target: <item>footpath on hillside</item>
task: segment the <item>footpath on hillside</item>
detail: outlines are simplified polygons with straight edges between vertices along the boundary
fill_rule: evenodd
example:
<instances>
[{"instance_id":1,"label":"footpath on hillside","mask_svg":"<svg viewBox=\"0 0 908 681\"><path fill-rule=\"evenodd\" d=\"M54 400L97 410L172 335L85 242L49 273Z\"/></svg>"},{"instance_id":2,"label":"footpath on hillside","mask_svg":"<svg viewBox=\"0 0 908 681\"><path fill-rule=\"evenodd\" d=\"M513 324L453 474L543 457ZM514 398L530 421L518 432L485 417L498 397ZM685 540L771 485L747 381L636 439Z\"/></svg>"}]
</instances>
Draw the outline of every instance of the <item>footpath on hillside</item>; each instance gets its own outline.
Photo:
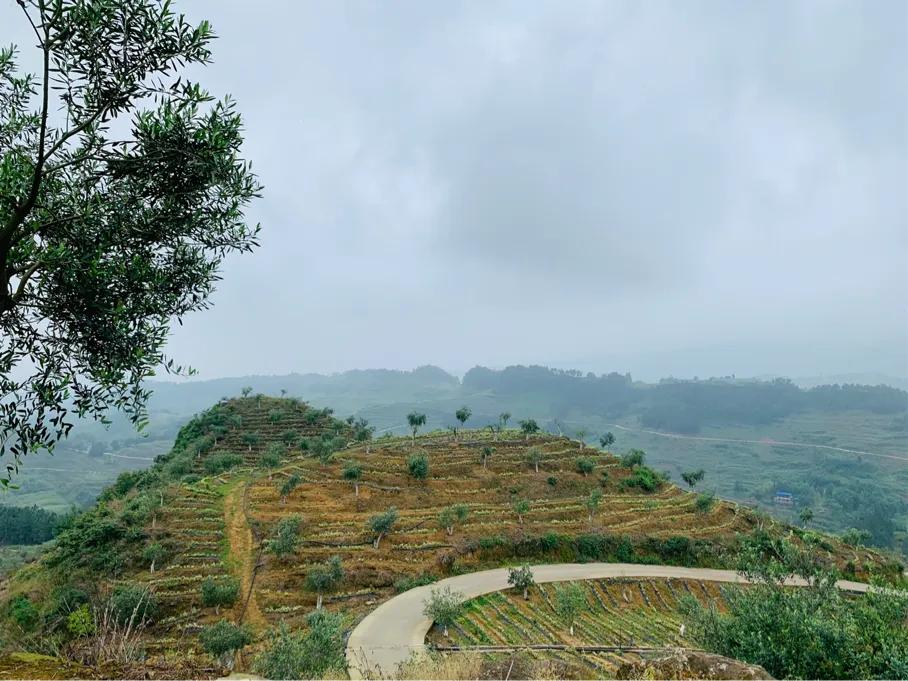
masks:
<instances>
[{"instance_id":1,"label":"footpath on hillside","mask_svg":"<svg viewBox=\"0 0 908 681\"><path fill-rule=\"evenodd\" d=\"M247 623L255 629L267 627L267 622L258 606L253 588L256 564L259 557L245 510L244 498L248 483L242 482L232 488L225 497L224 505L225 523L230 549L230 554L238 566L241 589L241 598L235 609L237 620Z\"/></svg>"}]
</instances>

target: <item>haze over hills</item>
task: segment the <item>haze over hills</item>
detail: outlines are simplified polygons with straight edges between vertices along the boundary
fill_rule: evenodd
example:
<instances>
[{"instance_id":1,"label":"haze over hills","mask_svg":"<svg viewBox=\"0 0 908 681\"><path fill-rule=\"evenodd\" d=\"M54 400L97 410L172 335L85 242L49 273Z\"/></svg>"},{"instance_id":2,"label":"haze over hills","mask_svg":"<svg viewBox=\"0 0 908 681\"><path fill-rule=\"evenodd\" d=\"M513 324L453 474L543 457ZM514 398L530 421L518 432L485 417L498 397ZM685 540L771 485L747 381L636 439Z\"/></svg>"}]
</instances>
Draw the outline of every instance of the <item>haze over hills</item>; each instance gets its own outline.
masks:
<instances>
[{"instance_id":1,"label":"haze over hills","mask_svg":"<svg viewBox=\"0 0 908 681\"><path fill-rule=\"evenodd\" d=\"M876 544L904 550L908 476L908 393L888 387L815 387L806 391L785 380L765 381L729 377L694 381L664 380L657 384L638 382L624 374L597 375L535 367L511 367L499 371L475 367L462 380L432 365L410 371L359 370L330 375L302 374L224 378L207 381L155 382L150 407L151 421L146 438L136 434L128 424L117 420L108 431L94 423L80 423L69 440L62 443L54 457L38 456L31 459L18 480L22 489L6 493L9 503L44 506L61 512L72 505L84 506L123 470L146 467L155 456L168 450L178 429L194 414L223 397L236 396L246 386L261 394L297 396L318 407L332 407L338 415L364 417L381 433L406 433L405 415L414 408L426 412L431 429L456 425L455 410L466 403L474 411L469 425L479 427L496 422L500 412L509 411L517 418L535 418L548 432L574 435L582 429L591 443L608 430L617 436L617 449L644 448L653 464L678 479L683 470L705 468L707 487L722 496L758 506L791 520L801 507L812 507L820 527L838 532L855 526L870 531ZM798 505L790 509L773 504L776 490L793 492Z\"/></svg>"}]
</instances>

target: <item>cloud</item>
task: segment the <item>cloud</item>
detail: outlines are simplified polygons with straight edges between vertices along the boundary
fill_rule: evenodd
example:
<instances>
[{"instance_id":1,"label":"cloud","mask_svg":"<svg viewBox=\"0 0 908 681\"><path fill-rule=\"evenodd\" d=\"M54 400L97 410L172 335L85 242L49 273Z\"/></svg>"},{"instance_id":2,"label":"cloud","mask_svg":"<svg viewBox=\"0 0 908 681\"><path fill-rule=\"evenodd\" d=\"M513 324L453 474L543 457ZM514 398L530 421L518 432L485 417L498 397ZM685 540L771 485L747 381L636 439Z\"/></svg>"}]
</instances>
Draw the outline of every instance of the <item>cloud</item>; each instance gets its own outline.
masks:
<instances>
[{"instance_id":1,"label":"cloud","mask_svg":"<svg viewBox=\"0 0 908 681\"><path fill-rule=\"evenodd\" d=\"M908 6L900 2L675 2L315 3L194 0L181 6L193 17L210 17L219 35L214 64L198 75L214 93L234 93L246 118L248 154L267 187L253 214L266 227L260 252L229 262L214 310L194 316L173 336L172 351L212 375L437 363L453 369L534 361L596 369L675 374L883 371L908 375L908 206L904 189L908 172ZM0 23L20 22L9 2L0 9Z\"/></svg>"}]
</instances>

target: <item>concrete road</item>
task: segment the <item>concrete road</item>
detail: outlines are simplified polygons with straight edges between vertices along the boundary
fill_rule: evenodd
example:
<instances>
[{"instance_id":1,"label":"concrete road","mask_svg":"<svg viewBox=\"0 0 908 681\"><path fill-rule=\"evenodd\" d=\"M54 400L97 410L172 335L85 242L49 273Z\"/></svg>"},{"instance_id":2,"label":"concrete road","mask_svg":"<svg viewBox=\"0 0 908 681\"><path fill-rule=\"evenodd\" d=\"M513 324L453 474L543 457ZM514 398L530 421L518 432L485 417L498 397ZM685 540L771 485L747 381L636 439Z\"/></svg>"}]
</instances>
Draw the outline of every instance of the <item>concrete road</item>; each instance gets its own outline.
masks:
<instances>
[{"instance_id":1,"label":"concrete road","mask_svg":"<svg viewBox=\"0 0 908 681\"><path fill-rule=\"evenodd\" d=\"M351 679L374 678L393 678L399 665L413 653L425 650L424 639L432 624L423 614L424 604L432 589L448 587L470 598L509 588L507 567L446 578L432 585L414 588L383 603L361 621L351 634L347 643L346 654ZM745 579L735 571L709 569L615 563L587 563L583 564L554 564L531 566L536 583L623 577L646 577L692 579L717 582L744 583ZM868 584L843 580L838 582L839 588L857 592L867 592ZM790 583L796 586L804 586L805 582L799 579Z\"/></svg>"}]
</instances>

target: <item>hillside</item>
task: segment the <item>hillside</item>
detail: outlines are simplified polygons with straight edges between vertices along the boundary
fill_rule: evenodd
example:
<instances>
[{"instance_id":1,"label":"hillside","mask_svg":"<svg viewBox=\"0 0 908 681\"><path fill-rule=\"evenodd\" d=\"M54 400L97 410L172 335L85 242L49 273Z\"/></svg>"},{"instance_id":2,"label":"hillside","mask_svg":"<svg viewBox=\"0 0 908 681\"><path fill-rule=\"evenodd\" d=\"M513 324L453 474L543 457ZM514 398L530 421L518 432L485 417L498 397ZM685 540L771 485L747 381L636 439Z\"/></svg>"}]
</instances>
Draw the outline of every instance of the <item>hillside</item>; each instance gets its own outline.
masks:
<instances>
[{"instance_id":1,"label":"hillside","mask_svg":"<svg viewBox=\"0 0 908 681\"><path fill-rule=\"evenodd\" d=\"M784 380L768 382L728 379L642 383L622 374L595 375L536 367L512 367L499 371L475 368L461 381L434 366L409 371L354 371L328 376L313 375L259 376L180 383L152 383L150 436L138 438L129 425L116 420L109 432L92 423L80 423L54 456L32 458L17 480L21 489L6 492L5 503L40 506L62 512L74 504L83 508L122 471L146 467L157 454L167 452L180 424L224 394L237 394L244 385L267 394L305 395L312 405L368 419L380 433L406 434L405 414L414 409L427 414L429 429L456 425L454 410L467 403L475 413L469 424L480 428L497 421L498 414L508 410L517 419L534 417L545 431L575 436L581 428L596 435L609 430L616 434L618 449L644 448L653 467L669 471L677 482L682 471L701 468L707 470L706 487L720 496L760 508L787 522L796 522L801 508L811 507L816 528L838 533L853 528L868 531L872 545L906 551L904 527L908 512L908 393L883 386L822 386L805 391ZM772 504L778 489L794 493L797 504L790 509Z\"/></svg>"},{"instance_id":2,"label":"hillside","mask_svg":"<svg viewBox=\"0 0 908 681\"><path fill-rule=\"evenodd\" d=\"M198 633L224 616L248 623L257 634L282 621L298 627L316 603L317 595L305 588L312 568L337 555L343 563L344 580L324 594L327 608L345 613L348 627L398 590L445 575L515 561L619 561L726 567L732 564L738 536L761 526L773 534L793 530L730 502L705 500L663 481L650 469L564 437L471 431L371 440L365 423L336 420L329 410L314 409L299 401L258 396L223 401L182 428L171 452L144 471L123 474L92 509L75 519L41 561L20 570L6 586L3 629L7 647L39 652L58 652L84 663L93 661L85 639L73 634L70 614L148 587L155 603L149 627L141 633L146 665L170 675L207 676L220 670L200 649ZM882 555L824 538L827 558L858 578L887 562ZM270 550L287 520L299 517L300 539L280 555ZM395 507L397 520L375 548L369 520ZM202 603L205 581L234 589L222 608ZM454 504L464 504L464 520L439 522L439 514ZM423 480L407 472L411 457L423 457L428 469ZM360 468L359 490L343 475L354 463ZM596 505L589 502L595 489L603 495ZM121 666L108 675L129 674ZM538 467L527 458L535 451Z\"/></svg>"}]
</instances>

